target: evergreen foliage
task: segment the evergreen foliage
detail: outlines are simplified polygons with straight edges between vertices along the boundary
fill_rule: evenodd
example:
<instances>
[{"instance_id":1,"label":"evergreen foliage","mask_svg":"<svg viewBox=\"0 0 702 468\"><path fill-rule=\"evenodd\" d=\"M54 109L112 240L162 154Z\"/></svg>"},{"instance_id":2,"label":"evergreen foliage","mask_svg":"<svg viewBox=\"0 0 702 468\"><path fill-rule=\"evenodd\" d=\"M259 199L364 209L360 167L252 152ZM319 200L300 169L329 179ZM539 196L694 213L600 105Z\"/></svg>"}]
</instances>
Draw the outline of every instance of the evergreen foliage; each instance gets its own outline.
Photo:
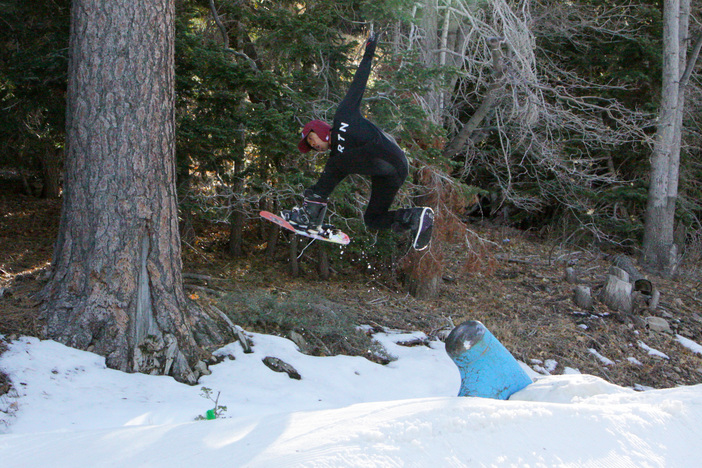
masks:
<instances>
[{"instance_id":1,"label":"evergreen foliage","mask_svg":"<svg viewBox=\"0 0 702 468\"><path fill-rule=\"evenodd\" d=\"M0 125L0 141L3 149L0 153L0 166L19 172L24 177L41 174L43 166L52 163L49 159L57 158L64 145L64 131L68 36L69 32L69 1L38 0L26 1L13 0L0 2Z\"/></svg>"},{"instance_id":2,"label":"evergreen foliage","mask_svg":"<svg viewBox=\"0 0 702 468\"><path fill-rule=\"evenodd\" d=\"M222 298L220 305L222 309L230 311L229 316L234 322L251 330L259 330L288 337L295 333L299 334L305 341L303 352L314 355L330 355L343 354L364 356L372 360L386 363L392 360L382 346L357 327L358 317L351 307L303 291L297 292L274 291L270 294L258 294L241 291Z\"/></svg>"},{"instance_id":3,"label":"evergreen foliage","mask_svg":"<svg viewBox=\"0 0 702 468\"><path fill-rule=\"evenodd\" d=\"M546 122L510 121L508 114L488 114L470 150L448 157L442 149L474 114L490 91L492 69L484 37L453 36L460 20L501 35L506 19L497 18L496 1L417 2L406 0L304 0L214 0L219 27L207 0L178 0L176 25L177 157L182 213L233 223L235 213L252 221L262 206L275 210L299 204L301 191L312 184L323 167L325 155L300 155L296 148L300 128L312 118L330 121L349 84L370 29L382 33L363 107L369 118L395 137L410 157L412 178L397 197L397 206L416 204L425 194L418 173L427 168L453 182L450 211L460 220L467 201L492 199L493 207L482 212L510 211L509 223L526 228L547 228L564 236L576 230L589 230L581 241L633 244L641 231L651 148L646 140L654 133L661 77L661 1L643 0L632 10L626 0L577 0L573 2L501 2L507 6L529 5L518 14L529 11L538 86L529 82L555 110L562 111L570 104L544 89L563 90L567 98L586 99L603 109L599 116L586 109L568 108L569 113L583 118L581 128L559 120L557 112ZM0 142L0 166L38 175L49 154L60 152L63 146L69 7L68 0L0 0ZM369 188L363 177L351 177L337 188L330 203L329 220L353 235L354 242L343 250L342 261L353 267L391 270L409 248L397 234L366 232L361 216ZM692 80L680 189L680 220L690 227L699 227L702 197L699 126L693 118L699 104L699 86ZM642 138L617 141L608 139L625 120L612 108L644 117L629 122ZM466 40L466 57L439 59L445 31L450 41ZM497 100L507 110L509 99L525 103L524 88L512 87ZM546 137L558 142L555 147L540 146ZM521 138L519 132L529 127L530 139ZM516 60L505 46L507 61ZM624 17L627 28L617 28ZM465 16L450 16L461 10Z\"/></svg>"}]
</instances>

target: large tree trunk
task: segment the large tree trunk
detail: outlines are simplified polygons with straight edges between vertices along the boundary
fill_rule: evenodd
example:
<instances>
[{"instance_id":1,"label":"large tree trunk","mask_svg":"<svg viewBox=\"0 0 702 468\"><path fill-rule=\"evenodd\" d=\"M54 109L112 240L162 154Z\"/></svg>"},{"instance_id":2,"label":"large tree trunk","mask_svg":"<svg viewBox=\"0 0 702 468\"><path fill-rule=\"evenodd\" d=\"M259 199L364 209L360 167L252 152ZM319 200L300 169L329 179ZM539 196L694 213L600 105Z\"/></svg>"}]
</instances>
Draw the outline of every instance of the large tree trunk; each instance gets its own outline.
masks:
<instances>
[{"instance_id":1,"label":"large tree trunk","mask_svg":"<svg viewBox=\"0 0 702 468\"><path fill-rule=\"evenodd\" d=\"M439 48L441 37L441 29L439 11L439 0L423 0L423 9L421 17L421 25L424 32L421 49L423 54L423 62L427 68L433 68L439 66L440 57ZM437 125L441 123L442 119L443 99L443 94L440 90L439 83L433 82L426 92L423 97L426 104L425 109L428 119Z\"/></svg>"},{"instance_id":2,"label":"large tree trunk","mask_svg":"<svg viewBox=\"0 0 702 468\"><path fill-rule=\"evenodd\" d=\"M647 271L670 276L674 273L677 263L677 249L674 243L674 221L677 200L684 102L684 89L680 82L685 66L689 24L689 0L664 0L663 79L660 112L652 163L644 230L642 264Z\"/></svg>"},{"instance_id":3,"label":"large tree trunk","mask_svg":"<svg viewBox=\"0 0 702 468\"><path fill-rule=\"evenodd\" d=\"M155 0L144 2L74 0L72 5L68 92L66 176L59 236L55 248L52 277L44 292L43 309L48 337L77 348L90 350L105 356L109 367L127 371L172 375L180 381L194 383L197 377L191 370L198 358L198 348L194 340L183 289L175 185L174 112L174 0Z\"/></svg>"}]
</instances>

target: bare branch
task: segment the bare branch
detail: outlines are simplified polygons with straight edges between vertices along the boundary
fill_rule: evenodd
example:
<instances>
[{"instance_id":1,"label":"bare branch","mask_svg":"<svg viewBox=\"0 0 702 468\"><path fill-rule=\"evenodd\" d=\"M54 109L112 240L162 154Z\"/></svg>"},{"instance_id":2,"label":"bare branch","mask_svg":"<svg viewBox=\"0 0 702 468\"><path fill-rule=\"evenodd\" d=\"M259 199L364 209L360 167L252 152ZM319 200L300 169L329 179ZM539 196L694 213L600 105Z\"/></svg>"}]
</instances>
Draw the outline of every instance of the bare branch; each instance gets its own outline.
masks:
<instances>
[{"instance_id":1,"label":"bare branch","mask_svg":"<svg viewBox=\"0 0 702 468\"><path fill-rule=\"evenodd\" d=\"M699 33L695 41L691 55L689 59L685 70L680 80L680 84L679 85L681 90L685 89L688 82L691 74L695 66L702 48L702 33Z\"/></svg>"},{"instance_id":2,"label":"bare branch","mask_svg":"<svg viewBox=\"0 0 702 468\"><path fill-rule=\"evenodd\" d=\"M223 46L225 49L229 49L229 41L228 32L225 26L221 20L215 5L214 0L209 0L210 9L212 13L214 21L219 29L222 36L223 42Z\"/></svg>"}]
</instances>

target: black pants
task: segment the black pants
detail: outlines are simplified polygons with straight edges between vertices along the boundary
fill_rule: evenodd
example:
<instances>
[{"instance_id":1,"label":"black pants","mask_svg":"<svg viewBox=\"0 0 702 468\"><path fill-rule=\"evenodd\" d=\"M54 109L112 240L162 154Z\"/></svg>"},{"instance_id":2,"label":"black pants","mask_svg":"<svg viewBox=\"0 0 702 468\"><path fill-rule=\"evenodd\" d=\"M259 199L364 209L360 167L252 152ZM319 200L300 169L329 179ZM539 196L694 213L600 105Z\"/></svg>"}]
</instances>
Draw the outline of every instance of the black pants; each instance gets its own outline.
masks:
<instances>
[{"instance_id":1,"label":"black pants","mask_svg":"<svg viewBox=\"0 0 702 468\"><path fill-rule=\"evenodd\" d=\"M371 177L371 192L368 205L364 215L364 221L367 226L372 229L389 229L396 220L395 211L388 211L397 193L404 182L405 177L396 173L392 175Z\"/></svg>"},{"instance_id":2,"label":"black pants","mask_svg":"<svg viewBox=\"0 0 702 468\"><path fill-rule=\"evenodd\" d=\"M381 173L371 175L371 192L368 206L364 215L364 222L370 229L389 229L398 220L397 211L388 211L397 193L403 184L408 174L408 162L404 153L399 147L391 136L384 134L382 146L385 153L382 163L379 167Z\"/></svg>"},{"instance_id":3,"label":"black pants","mask_svg":"<svg viewBox=\"0 0 702 468\"><path fill-rule=\"evenodd\" d=\"M405 154L390 136L384 135L379 144L372 148L368 148L367 159L348 162L349 172L343 173L328 163L324 172L317 183L309 189L326 199L340 181L348 174L357 174L371 176L371 192L369 202L364 215L364 222L370 229L389 229L398 220L397 213L403 210L389 211L395 197L408 175L409 166Z\"/></svg>"}]
</instances>

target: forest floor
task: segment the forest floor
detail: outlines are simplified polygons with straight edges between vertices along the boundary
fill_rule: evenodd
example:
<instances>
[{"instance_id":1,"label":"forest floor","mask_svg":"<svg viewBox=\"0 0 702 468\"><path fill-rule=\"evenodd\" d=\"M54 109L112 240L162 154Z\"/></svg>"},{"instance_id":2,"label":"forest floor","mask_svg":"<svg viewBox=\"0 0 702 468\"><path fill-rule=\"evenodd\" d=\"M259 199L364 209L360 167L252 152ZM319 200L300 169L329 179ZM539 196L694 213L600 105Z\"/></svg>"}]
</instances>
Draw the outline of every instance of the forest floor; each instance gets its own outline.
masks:
<instances>
[{"instance_id":1,"label":"forest floor","mask_svg":"<svg viewBox=\"0 0 702 468\"><path fill-rule=\"evenodd\" d=\"M329 279L322 280L317 273L313 247L301 260L302 274L293 278L287 263L287 240L281 236L275 256L266 255L262 245L249 242L245 247L246 257L232 258L226 251L227 234L225 226L198 225L196 241L182 246L187 293L192 300L226 311L243 329L289 336L312 354L365 354L368 344L350 339L356 326L366 325L375 330L386 329L425 332L429 338L444 338L450 329L466 320L479 320L518 358L542 373L561 374L569 367L628 388L669 387L702 383L702 355L681 344L681 336L702 345L702 276L700 265L683 265L675 280L647 276L661 295L657 310L640 309L626 316L609 310L597 299L592 310L581 310L573 301L574 285L564 280L565 267L574 268L580 282L591 287L594 297L603 288L612 257L602 252L564 248L561 244L510 228L477 223L469 226L483 244L482 268L476 268L476 259L465 244L445 246L445 265L437 296L428 300L416 300L388 274L354 270L334 271ZM29 197L0 188L0 333L7 341L21 335L42 336L36 294L46 281L59 221L60 202ZM646 316L662 317L670 325L670 332L655 332L646 325ZM333 268L337 247L328 250ZM5 385L0 375L0 395Z\"/></svg>"}]
</instances>

